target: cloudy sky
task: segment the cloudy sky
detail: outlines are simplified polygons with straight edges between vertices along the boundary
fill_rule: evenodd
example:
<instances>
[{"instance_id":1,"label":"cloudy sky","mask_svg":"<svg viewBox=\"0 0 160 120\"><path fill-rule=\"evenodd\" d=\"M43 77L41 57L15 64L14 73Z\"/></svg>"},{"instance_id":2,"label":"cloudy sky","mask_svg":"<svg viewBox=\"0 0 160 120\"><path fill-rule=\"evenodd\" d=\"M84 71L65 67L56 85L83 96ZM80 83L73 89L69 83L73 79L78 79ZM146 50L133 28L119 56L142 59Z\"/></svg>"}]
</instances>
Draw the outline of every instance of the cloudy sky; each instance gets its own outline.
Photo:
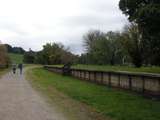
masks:
<instances>
[{"instance_id":1,"label":"cloudy sky","mask_svg":"<svg viewBox=\"0 0 160 120\"><path fill-rule=\"evenodd\" d=\"M0 0L0 39L3 43L7 43L16 46L20 46L27 50L31 48L34 50L38 50L42 49L42 45L48 42L62 42L65 46L69 47L72 52L79 54L83 51L83 40L82 36L90 29L97 29L106 32L110 30L121 30L127 22L126 18L121 12L118 7L119 0Z\"/></svg>"}]
</instances>

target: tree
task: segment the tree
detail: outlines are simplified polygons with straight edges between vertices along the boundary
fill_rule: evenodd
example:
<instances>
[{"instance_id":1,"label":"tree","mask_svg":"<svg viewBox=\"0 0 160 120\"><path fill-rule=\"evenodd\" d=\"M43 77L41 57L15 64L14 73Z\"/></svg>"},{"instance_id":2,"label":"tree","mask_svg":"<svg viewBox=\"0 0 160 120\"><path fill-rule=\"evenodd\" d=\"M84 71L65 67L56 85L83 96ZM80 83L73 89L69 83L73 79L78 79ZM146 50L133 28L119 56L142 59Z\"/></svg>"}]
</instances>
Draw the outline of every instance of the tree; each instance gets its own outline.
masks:
<instances>
[{"instance_id":1,"label":"tree","mask_svg":"<svg viewBox=\"0 0 160 120\"><path fill-rule=\"evenodd\" d=\"M112 65L117 64L121 64L122 62L123 55L122 54L123 50L121 45L120 42L120 33L118 32L113 32L111 31L107 33L103 33L103 32L96 30L92 30L94 31L89 31L84 37L84 42L86 47L87 53L87 54L82 56L83 58L88 59L90 59L87 61L91 64L110 64Z\"/></svg>"},{"instance_id":2,"label":"tree","mask_svg":"<svg viewBox=\"0 0 160 120\"><path fill-rule=\"evenodd\" d=\"M61 44L60 43L56 43L50 44L52 43L47 43L47 44L43 46L43 50L40 51L35 54L35 63L46 64L60 64L73 63L77 58L78 57L74 55L67 49Z\"/></svg>"},{"instance_id":3,"label":"tree","mask_svg":"<svg viewBox=\"0 0 160 120\"><path fill-rule=\"evenodd\" d=\"M30 49L29 51L24 53L24 62L26 63L30 63L30 64L34 63L35 59L35 52Z\"/></svg>"},{"instance_id":4,"label":"tree","mask_svg":"<svg viewBox=\"0 0 160 120\"><path fill-rule=\"evenodd\" d=\"M128 52L129 55L131 59L133 64L137 67L141 67L143 62L143 46L142 37L140 33L139 34L138 26L136 24L132 24L130 25L125 27L124 32L122 34L123 40L123 44L125 48Z\"/></svg>"},{"instance_id":5,"label":"tree","mask_svg":"<svg viewBox=\"0 0 160 120\"><path fill-rule=\"evenodd\" d=\"M8 55L7 50L5 46L6 45L0 44L0 67L8 67L10 62L9 56Z\"/></svg>"},{"instance_id":6,"label":"tree","mask_svg":"<svg viewBox=\"0 0 160 120\"><path fill-rule=\"evenodd\" d=\"M7 44L5 44L6 50L7 48L8 53L12 53L23 54L25 53L25 50L23 48L19 47L12 47L11 45Z\"/></svg>"},{"instance_id":7,"label":"tree","mask_svg":"<svg viewBox=\"0 0 160 120\"><path fill-rule=\"evenodd\" d=\"M107 33L106 36L107 39L109 44L108 43L107 55L109 59L111 65L118 64L122 64L123 60L122 62L124 55L124 51L122 50L124 50L121 43L121 34L118 32L113 32L111 31Z\"/></svg>"},{"instance_id":8,"label":"tree","mask_svg":"<svg viewBox=\"0 0 160 120\"><path fill-rule=\"evenodd\" d=\"M125 15L127 15L130 22L134 22L138 24L139 32L141 32L142 36L144 50L145 48L147 53L145 59L148 59L149 62L154 65L160 65L160 39L159 41L160 35L160 0L120 0L119 5L120 9L122 10Z\"/></svg>"},{"instance_id":9,"label":"tree","mask_svg":"<svg viewBox=\"0 0 160 120\"><path fill-rule=\"evenodd\" d=\"M104 34L103 32L96 30L92 30L90 31L85 35L84 36L84 45L86 48L87 54L88 52L88 57L86 57L90 60L88 60L90 64L104 64L104 60L102 59L106 59L103 57L105 57L101 51L102 51L100 47L101 46L105 44L104 41L105 40L106 40L105 32Z\"/></svg>"}]
</instances>

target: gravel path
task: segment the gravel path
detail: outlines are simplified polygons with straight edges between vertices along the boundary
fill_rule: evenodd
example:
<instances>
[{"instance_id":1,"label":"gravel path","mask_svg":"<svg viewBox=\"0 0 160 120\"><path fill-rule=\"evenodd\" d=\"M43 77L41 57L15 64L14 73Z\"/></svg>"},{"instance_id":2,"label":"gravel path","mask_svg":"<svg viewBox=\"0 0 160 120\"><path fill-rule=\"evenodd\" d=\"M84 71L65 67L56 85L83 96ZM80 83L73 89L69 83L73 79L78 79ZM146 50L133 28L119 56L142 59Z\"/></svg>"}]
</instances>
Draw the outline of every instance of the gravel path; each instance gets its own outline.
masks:
<instances>
[{"instance_id":1,"label":"gravel path","mask_svg":"<svg viewBox=\"0 0 160 120\"><path fill-rule=\"evenodd\" d=\"M24 75L15 74L15 75L10 72L0 78L0 120L67 120L64 115L63 113L60 113L56 111L56 107L54 110L54 107L51 108L44 99L44 98L39 95L39 93L37 93L25 79Z\"/></svg>"}]
</instances>

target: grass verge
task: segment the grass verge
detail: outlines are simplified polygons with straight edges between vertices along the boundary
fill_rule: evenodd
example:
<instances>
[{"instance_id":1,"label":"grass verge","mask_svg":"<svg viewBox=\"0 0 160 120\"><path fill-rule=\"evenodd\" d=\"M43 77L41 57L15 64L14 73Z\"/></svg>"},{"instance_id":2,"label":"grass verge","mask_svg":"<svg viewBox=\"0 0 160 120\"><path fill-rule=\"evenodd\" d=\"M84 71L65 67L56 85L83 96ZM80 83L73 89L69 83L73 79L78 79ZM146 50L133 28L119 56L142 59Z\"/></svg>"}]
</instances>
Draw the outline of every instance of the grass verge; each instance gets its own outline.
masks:
<instances>
[{"instance_id":1,"label":"grass verge","mask_svg":"<svg viewBox=\"0 0 160 120\"><path fill-rule=\"evenodd\" d=\"M12 63L17 63L15 64L23 63L23 55L21 54L9 53L9 57L10 57Z\"/></svg>"},{"instance_id":2,"label":"grass verge","mask_svg":"<svg viewBox=\"0 0 160 120\"><path fill-rule=\"evenodd\" d=\"M10 70L10 68L6 69L8 68L4 69L0 69L0 77L6 73Z\"/></svg>"},{"instance_id":3,"label":"grass verge","mask_svg":"<svg viewBox=\"0 0 160 120\"><path fill-rule=\"evenodd\" d=\"M104 71L120 71L135 72L139 72L154 73L160 73L160 67L154 67L156 66L148 67L142 67L138 68L130 66L120 66L116 65L118 66L103 65L87 65L79 64L77 65L73 65L72 68L83 69L91 70ZM53 66L61 67L64 65L54 65Z\"/></svg>"},{"instance_id":4,"label":"grass verge","mask_svg":"<svg viewBox=\"0 0 160 120\"><path fill-rule=\"evenodd\" d=\"M66 118L66 119L73 120L111 120L111 119L107 117L107 118L101 114L97 112L96 111L96 110L89 106L81 102L71 98L71 97L65 94L54 87L52 85L40 83L44 80L41 81L38 76L34 74L34 70L32 71L31 69L39 69L33 66L26 68L26 75L27 81L28 79L32 86L32 87L39 91L43 98L44 97L45 97L47 102L56 109L56 111L64 114Z\"/></svg>"},{"instance_id":5,"label":"grass verge","mask_svg":"<svg viewBox=\"0 0 160 120\"><path fill-rule=\"evenodd\" d=\"M32 74L34 77L34 84L35 84L48 91L47 93L49 97L52 93L53 92L49 92L52 88L57 90L70 97L74 99L90 106L97 112L102 114L107 117L109 117L116 120L159 120L160 118L160 101L155 101L143 98L142 96L137 96L139 95L132 94L126 91L121 90L117 90L103 86L99 86L94 84L83 81L81 81L71 77L63 76L43 70L42 68L36 68L32 70Z\"/></svg>"}]
</instances>

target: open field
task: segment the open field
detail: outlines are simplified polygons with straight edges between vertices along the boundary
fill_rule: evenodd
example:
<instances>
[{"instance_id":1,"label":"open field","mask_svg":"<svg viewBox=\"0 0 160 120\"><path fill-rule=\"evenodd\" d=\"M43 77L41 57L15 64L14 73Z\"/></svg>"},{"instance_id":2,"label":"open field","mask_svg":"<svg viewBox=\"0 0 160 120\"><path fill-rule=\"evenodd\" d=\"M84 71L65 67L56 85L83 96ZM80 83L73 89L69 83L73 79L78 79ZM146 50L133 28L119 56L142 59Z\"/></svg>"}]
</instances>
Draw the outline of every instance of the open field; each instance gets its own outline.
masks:
<instances>
[{"instance_id":1,"label":"open field","mask_svg":"<svg viewBox=\"0 0 160 120\"><path fill-rule=\"evenodd\" d=\"M9 57L10 57L12 63L17 63L18 64L19 63L23 63L23 56L24 55L20 54L9 53Z\"/></svg>"},{"instance_id":2,"label":"open field","mask_svg":"<svg viewBox=\"0 0 160 120\"><path fill-rule=\"evenodd\" d=\"M85 65L79 64L77 65L73 65L72 68L83 69L91 70L104 71L121 71L136 72L140 72L155 73L160 73L160 67L153 67L155 66L151 67L145 67L137 68L129 66L117 66L103 65ZM53 65L55 66L62 67L62 65Z\"/></svg>"},{"instance_id":3,"label":"open field","mask_svg":"<svg viewBox=\"0 0 160 120\"><path fill-rule=\"evenodd\" d=\"M49 72L40 68L36 68L32 70L32 74L34 77L34 84L40 88L45 91L48 91L45 93L49 96L53 95L51 94L53 93L49 91L53 88L76 100L86 104L90 106L97 111L97 112L102 114L113 119L120 120L159 120L160 118L160 101L155 101L143 98L143 97L126 91L109 88L104 86L100 86L73 78L71 77L64 76Z\"/></svg>"}]
</instances>

